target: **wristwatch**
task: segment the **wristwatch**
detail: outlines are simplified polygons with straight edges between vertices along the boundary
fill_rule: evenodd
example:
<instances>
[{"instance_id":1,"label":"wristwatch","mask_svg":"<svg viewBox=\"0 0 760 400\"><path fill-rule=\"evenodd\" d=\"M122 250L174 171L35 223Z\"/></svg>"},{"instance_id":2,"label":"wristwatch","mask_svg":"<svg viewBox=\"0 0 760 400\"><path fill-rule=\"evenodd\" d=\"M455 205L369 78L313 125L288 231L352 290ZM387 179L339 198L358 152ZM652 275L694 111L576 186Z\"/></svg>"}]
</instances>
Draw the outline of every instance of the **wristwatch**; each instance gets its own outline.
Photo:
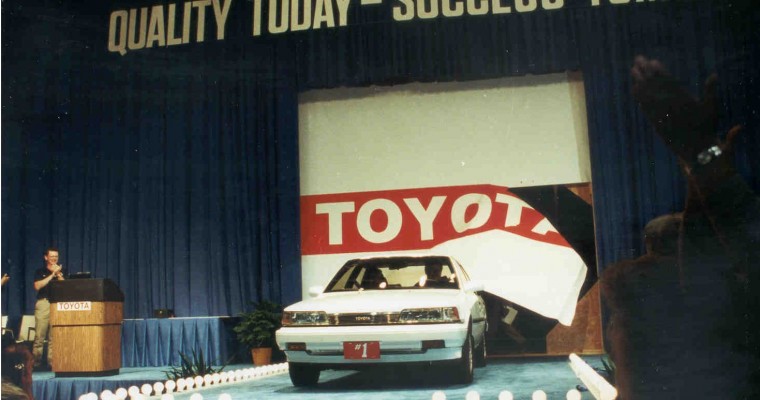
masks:
<instances>
[{"instance_id":1,"label":"wristwatch","mask_svg":"<svg viewBox=\"0 0 760 400\"><path fill-rule=\"evenodd\" d=\"M722 154L722 151L718 145L714 145L701 152L697 155L696 160L698 165L705 165L709 163Z\"/></svg>"}]
</instances>

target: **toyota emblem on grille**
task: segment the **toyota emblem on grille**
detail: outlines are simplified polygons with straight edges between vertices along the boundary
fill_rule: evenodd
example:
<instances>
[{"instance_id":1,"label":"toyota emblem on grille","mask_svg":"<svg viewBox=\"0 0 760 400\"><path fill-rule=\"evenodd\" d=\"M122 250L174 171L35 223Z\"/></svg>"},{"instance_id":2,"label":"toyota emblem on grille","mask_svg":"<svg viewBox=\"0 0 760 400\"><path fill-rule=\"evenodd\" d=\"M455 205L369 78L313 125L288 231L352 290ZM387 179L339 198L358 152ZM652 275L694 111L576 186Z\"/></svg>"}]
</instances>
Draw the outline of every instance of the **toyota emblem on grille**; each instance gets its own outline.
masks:
<instances>
[{"instance_id":1,"label":"toyota emblem on grille","mask_svg":"<svg viewBox=\"0 0 760 400\"><path fill-rule=\"evenodd\" d=\"M369 316L356 316L355 319L357 321L371 321L372 318Z\"/></svg>"}]
</instances>

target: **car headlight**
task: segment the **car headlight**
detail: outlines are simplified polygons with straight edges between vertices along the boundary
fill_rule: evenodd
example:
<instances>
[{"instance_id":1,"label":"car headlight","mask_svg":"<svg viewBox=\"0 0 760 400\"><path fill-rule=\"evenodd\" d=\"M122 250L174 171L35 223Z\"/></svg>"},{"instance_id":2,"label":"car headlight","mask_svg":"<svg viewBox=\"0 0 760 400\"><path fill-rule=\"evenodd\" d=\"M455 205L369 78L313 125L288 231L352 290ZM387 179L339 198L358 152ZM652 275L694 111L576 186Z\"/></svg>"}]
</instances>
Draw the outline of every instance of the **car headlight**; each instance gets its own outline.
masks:
<instances>
[{"instance_id":1,"label":"car headlight","mask_svg":"<svg viewBox=\"0 0 760 400\"><path fill-rule=\"evenodd\" d=\"M399 323L414 324L437 323L456 323L460 322L458 310L456 307L439 307L437 308L427 308L405 309L400 314Z\"/></svg>"},{"instance_id":2,"label":"car headlight","mask_svg":"<svg viewBox=\"0 0 760 400\"><path fill-rule=\"evenodd\" d=\"M325 312L317 311L284 311L282 318L282 326L310 326L329 325L327 314Z\"/></svg>"}]
</instances>

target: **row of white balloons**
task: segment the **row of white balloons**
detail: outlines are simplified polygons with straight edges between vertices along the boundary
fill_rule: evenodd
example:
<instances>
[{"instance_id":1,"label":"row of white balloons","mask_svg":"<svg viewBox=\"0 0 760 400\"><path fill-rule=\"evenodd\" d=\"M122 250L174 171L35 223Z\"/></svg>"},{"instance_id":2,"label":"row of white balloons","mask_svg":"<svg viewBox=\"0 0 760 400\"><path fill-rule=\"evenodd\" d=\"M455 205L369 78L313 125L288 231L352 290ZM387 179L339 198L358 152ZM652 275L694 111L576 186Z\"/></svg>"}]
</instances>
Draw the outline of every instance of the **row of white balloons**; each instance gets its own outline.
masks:
<instances>
[{"instance_id":1,"label":"row of white balloons","mask_svg":"<svg viewBox=\"0 0 760 400\"><path fill-rule=\"evenodd\" d=\"M89 393L81 395L78 400L124 400L128 397L132 400L144 399L152 395L162 395L161 400L173 400L172 392L178 392L216 385L236 382L286 373L288 369L288 363L276 364L235 370L230 372L224 371L220 373L208 374L201 376L182 378L176 380L158 381L152 385L148 383L144 384L140 387L132 386L128 389L120 388L115 391L105 390L99 396L95 393ZM200 400L204 398L198 393L191 395L191 400ZM230 396L226 394L219 395L219 400L230 400Z\"/></svg>"},{"instance_id":2,"label":"row of white balloons","mask_svg":"<svg viewBox=\"0 0 760 400\"><path fill-rule=\"evenodd\" d=\"M160 400L174 400L173 392L178 392L227 383L231 383L285 373L288 371L288 363L241 369L233 371L210 374L203 376L188 377L175 380L159 381L151 385L147 383L140 387L132 386L128 389L120 388L115 391L105 390L99 396L95 393L88 393L80 396L78 400L124 400L128 397L132 400L141 400L153 395L162 395ZM566 400L581 400L581 394L577 389L572 389L566 393ZM547 400L547 394L541 390L535 390L532 395L531 400ZM513 394L506 390L499 393L498 400L514 400ZM447 400L444 391L436 391L431 395L431 400ZM480 400L480 394L475 391L470 391L465 395L465 400ZM203 396L199 393L194 393L189 400L203 400ZM225 393L218 396L218 400L231 400L231 396Z\"/></svg>"},{"instance_id":3,"label":"row of white balloons","mask_svg":"<svg viewBox=\"0 0 760 400\"><path fill-rule=\"evenodd\" d=\"M572 389L566 393L566 400L581 400L581 394L577 389ZM545 392L541 390L533 392L531 400L547 400L547 396ZM508 391L503 391L499 393L498 400L513 400L514 398L512 393ZM480 400L479 392L471 391L466 394L465 400ZM433 393L431 400L445 400L446 396L444 392L440 391L437 391ZM91 393L80 397L80 400L97 400L97 395ZM204 400L203 396L199 393L195 393L191 395L190 400ZM161 400L173 400L174 396L170 393L166 393L161 396ZM231 396L225 393L218 396L218 400L232 400ZM140 393L136 394L137 398L143 394ZM132 399L136 398L132 395ZM102 394L100 399L103 399ZM90 396L86 398L85 396Z\"/></svg>"},{"instance_id":4,"label":"row of white balloons","mask_svg":"<svg viewBox=\"0 0 760 400\"><path fill-rule=\"evenodd\" d=\"M575 389L570 389L566 395L566 400L581 400L582 396L580 392ZM547 394L542 390L537 390L532 393L531 400L547 400ZM514 396L510 391L504 390L499 393L498 400L514 400ZM480 400L481 398L479 393L475 391L470 391L465 395L465 400ZM446 400L446 396L444 392L440 391L437 391L432 394L431 400Z\"/></svg>"}]
</instances>

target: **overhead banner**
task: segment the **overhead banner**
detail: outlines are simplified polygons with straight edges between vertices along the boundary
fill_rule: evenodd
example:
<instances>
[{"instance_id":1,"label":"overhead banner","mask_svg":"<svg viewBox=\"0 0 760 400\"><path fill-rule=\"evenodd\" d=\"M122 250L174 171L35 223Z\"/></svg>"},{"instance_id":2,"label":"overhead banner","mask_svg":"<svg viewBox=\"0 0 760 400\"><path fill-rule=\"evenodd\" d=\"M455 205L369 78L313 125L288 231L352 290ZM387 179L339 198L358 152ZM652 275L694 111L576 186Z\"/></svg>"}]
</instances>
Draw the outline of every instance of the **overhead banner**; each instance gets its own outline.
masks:
<instances>
[{"instance_id":1,"label":"overhead banner","mask_svg":"<svg viewBox=\"0 0 760 400\"><path fill-rule=\"evenodd\" d=\"M662 2L666 0L254 0L250 1L232 0L196 0L171 3L159 3L147 6L114 10L110 13L108 31L108 51L124 55L132 51L204 42L213 40L220 41L228 37L227 27L231 17L245 18L243 25L248 27L246 32L234 32L234 36L255 37L313 30L340 28L365 22L362 14L385 12L379 18L383 21L389 21L402 23L419 20L443 19L521 14L543 11L551 12L567 8L613 6L621 6L638 3ZM351 18L360 18L363 22L357 22Z\"/></svg>"},{"instance_id":2,"label":"overhead banner","mask_svg":"<svg viewBox=\"0 0 760 400\"><path fill-rule=\"evenodd\" d=\"M544 216L504 187L489 185L470 185L301 196L301 222L304 286L324 285L346 260L377 254L413 252L428 252L453 256L463 264L471 277L484 283L486 291L568 325L572 322L576 303L587 269L580 257Z\"/></svg>"}]
</instances>

